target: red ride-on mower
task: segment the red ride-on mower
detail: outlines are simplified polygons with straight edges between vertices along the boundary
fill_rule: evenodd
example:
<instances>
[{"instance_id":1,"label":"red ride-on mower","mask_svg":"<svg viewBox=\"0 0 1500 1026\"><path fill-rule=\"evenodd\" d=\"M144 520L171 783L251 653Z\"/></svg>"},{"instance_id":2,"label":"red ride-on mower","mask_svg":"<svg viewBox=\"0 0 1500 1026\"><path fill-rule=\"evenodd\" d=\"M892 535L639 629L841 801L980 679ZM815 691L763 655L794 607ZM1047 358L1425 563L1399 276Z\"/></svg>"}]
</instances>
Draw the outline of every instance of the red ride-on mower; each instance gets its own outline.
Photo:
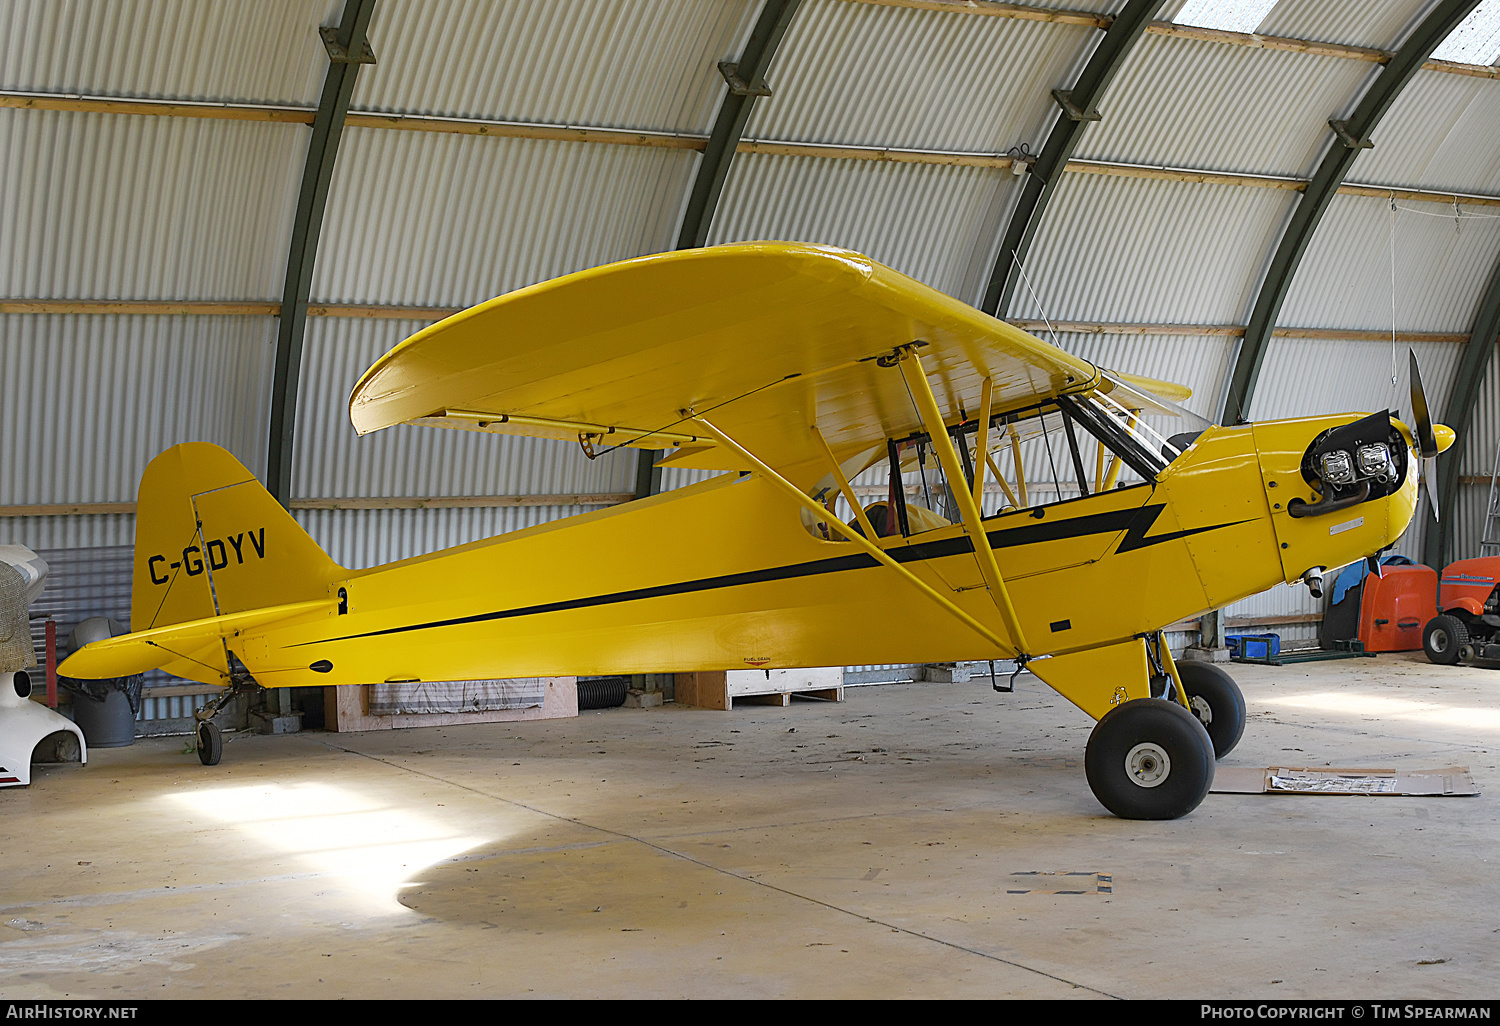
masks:
<instances>
[{"instance_id":1,"label":"red ride-on mower","mask_svg":"<svg viewBox=\"0 0 1500 1026\"><path fill-rule=\"evenodd\" d=\"M1449 666L1473 658L1500 660L1500 597L1500 555L1457 561L1445 568L1440 578L1438 606L1443 611L1429 621L1423 631L1423 647L1429 661Z\"/></svg>"}]
</instances>

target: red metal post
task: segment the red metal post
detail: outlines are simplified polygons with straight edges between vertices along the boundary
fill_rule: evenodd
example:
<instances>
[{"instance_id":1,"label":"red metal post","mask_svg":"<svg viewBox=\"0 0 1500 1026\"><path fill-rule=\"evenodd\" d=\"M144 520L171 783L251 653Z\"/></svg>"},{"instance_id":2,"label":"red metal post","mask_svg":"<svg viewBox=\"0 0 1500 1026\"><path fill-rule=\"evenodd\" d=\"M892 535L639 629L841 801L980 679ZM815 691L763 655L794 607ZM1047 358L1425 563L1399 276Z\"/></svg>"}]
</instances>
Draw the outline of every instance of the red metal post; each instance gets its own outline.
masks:
<instances>
[{"instance_id":1,"label":"red metal post","mask_svg":"<svg viewBox=\"0 0 1500 1026\"><path fill-rule=\"evenodd\" d=\"M48 706L54 709L58 706L57 678L57 645L55 620L49 616L45 622L46 672L46 690Z\"/></svg>"}]
</instances>

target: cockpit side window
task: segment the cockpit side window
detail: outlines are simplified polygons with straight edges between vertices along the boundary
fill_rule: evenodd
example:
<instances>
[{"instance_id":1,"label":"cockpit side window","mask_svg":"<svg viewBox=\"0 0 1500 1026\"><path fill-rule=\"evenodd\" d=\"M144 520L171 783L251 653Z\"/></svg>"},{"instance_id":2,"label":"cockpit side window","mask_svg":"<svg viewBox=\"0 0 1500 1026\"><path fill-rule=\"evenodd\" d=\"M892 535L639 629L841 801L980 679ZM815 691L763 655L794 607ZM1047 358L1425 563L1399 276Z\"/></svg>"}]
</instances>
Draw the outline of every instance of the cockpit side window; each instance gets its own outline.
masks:
<instances>
[{"instance_id":1,"label":"cockpit side window","mask_svg":"<svg viewBox=\"0 0 1500 1026\"><path fill-rule=\"evenodd\" d=\"M983 508L986 516L1081 498L1154 480L1155 474L1166 466L1166 459L1151 455L1133 435L1134 417L1123 410L1121 419L1087 401L1064 395L1041 406L1001 415L990 429L986 455L987 476ZM978 426L968 440L973 446Z\"/></svg>"},{"instance_id":2,"label":"cockpit side window","mask_svg":"<svg viewBox=\"0 0 1500 1026\"><path fill-rule=\"evenodd\" d=\"M903 536L909 537L956 524L961 520L956 499L929 438L925 433L887 441L883 459L876 460L850 482L856 497L862 501L865 515L877 537ZM860 534L865 531L834 484L830 474L812 494ZM803 517L804 526L816 537L834 539L837 535L809 514ZM963 447L957 428L952 435L968 479L963 488L972 482L971 454Z\"/></svg>"},{"instance_id":3,"label":"cockpit side window","mask_svg":"<svg viewBox=\"0 0 1500 1026\"><path fill-rule=\"evenodd\" d=\"M1141 421L1142 414L1095 392L1085 396L1059 396L1035 406L992 416L984 453L978 450L978 423L974 419L948 429L966 479L962 482L948 482L927 433L887 441L884 460L875 461L873 452L861 465L867 468L850 482L876 536L914 536L962 521L952 487L972 489L977 465L985 468L980 512L987 517L1081 498L1153 481L1197 436L1185 433L1166 440ZM839 495L830 475L815 496L852 528L864 532L852 510ZM816 537L834 540L839 536L809 514L803 522Z\"/></svg>"}]
</instances>

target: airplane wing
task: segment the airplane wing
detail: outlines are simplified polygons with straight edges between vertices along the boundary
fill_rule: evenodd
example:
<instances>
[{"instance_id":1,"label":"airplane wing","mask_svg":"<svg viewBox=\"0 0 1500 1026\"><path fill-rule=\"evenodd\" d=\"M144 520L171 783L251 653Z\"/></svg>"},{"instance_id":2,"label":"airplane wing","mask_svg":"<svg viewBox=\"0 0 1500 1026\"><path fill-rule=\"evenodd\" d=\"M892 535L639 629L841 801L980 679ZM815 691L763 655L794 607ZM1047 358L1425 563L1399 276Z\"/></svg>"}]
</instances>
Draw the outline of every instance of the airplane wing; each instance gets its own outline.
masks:
<instances>
[{"instance_id":1,"label":"airplane wing","mask_svg":"<svg viewBox=\"0 0 1500 1026\"><path fill-rule=\"evenodd\" d=\"M882 358L915 341L945 422L953 425L978 414L983 379L992 376L995 413L1028 406L1053 396L1112 387L1096 366L857 253L829 247L783 242L759 242L653 255L579 272L510 293L440 321L406 340L372 365L350 397L350 419L360 435L405 422L575 440L594 452L625 444L650 449L678 448L662 465L744 470L743 462L691 422L701 415L793 481L808 485L826 473L826 458L808 428L816 425L841 463L885 445L885 439L923 431L922 420L901 372ZM1181 387L1137 378L1139 385L1169 398L1187 397Z\"/></svg>"}]
</instances>

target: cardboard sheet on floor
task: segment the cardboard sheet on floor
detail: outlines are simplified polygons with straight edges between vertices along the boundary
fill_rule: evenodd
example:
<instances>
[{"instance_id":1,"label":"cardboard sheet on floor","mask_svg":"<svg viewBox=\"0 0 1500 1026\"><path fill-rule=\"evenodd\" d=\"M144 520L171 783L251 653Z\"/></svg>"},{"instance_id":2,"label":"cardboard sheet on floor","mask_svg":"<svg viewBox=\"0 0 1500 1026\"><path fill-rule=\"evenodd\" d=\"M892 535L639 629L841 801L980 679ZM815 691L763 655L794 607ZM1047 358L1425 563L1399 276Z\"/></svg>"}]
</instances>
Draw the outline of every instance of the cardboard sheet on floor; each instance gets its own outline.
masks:
<instances>
[{"instance_id":1,"label":"cardboard sheet on floor","mask_svg":"<svg viewBox=\"0 0 1500 1026\"><path fill-rule=\"evenodd\" d=\"M1387 769L1313 767L1283 767L1257 768L1221 767L1216 770L1212 793L1268 794L1436 796L1473 796L1479 794L1467 767L1452 767L1428 770L1402 771Z\"/></svg>"}]
</instances>

